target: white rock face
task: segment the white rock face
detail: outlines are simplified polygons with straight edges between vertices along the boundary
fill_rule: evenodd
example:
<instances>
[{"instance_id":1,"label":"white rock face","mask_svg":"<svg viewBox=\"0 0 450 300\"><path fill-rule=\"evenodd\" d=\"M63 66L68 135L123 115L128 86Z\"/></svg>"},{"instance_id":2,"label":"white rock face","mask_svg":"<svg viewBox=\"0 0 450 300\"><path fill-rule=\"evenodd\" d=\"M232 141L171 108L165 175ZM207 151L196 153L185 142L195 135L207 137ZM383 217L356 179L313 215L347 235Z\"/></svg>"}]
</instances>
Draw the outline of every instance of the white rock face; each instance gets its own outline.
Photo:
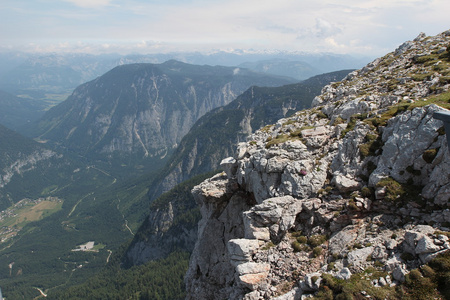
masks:
<instances>
[{"instance_id":1,"label":"white rock face","mask_svg":"<svg viewBox=\"0 0 450 300\"><path fill-rule=\"evenodd\" d=\"M200 231L208 234L197 241L198 249L193 254L187 277L188 300L214 291L231 299L296 299L317 290L322 274L327 273L345 280L368 267L374 267L389 273L386 277L375 278L373 285L381 286L403 282L408 272L450 249L450 243L438 232L449 230L445 226L450 220L449 202L450 188L450 158L446 138L442 133L442 122L431 117L434 112L443 108L424 99L434 97L432 93L448 93L450 86L432 66L421 63L417 58L447 46L450 41L450 31L434 37L422 37L402 45L399 49L357 71L350 73L342 82L329 85L322 90L322 94L314 99L312 109L305 110L254 133L246 144L239 144L235 157L237 168L228 171L220 190L206 182L193 190L199 200L203 218L199 225ZM227 228L220 227L216 232L220 237L220 242L211 240L213 227L205 224L221 221L221 213L229 210L235 215ZM206 269L219 265L219 260L223 269L215 275ZM433 73L429 77L419 80L414 74ZM241 197L238 206L230 207L237 194ZM224 186L228 184L237 188L231 195ZM209 263L202 251L216 259ZM392 185L383 182L387 177ZM228 229L235 233L231 238ZM290 292L286 292L286 286L290 286Z\"/></svg>"}]
</instances>

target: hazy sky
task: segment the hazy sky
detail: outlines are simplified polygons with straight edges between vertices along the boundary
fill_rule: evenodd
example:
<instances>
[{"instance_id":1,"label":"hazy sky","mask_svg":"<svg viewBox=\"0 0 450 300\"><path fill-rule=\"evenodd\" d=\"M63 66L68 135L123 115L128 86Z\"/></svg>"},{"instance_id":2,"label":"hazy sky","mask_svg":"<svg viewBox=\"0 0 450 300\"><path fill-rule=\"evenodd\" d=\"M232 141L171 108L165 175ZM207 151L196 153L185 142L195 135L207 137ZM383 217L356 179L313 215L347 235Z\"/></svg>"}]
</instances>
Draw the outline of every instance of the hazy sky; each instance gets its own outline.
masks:
<instances>
[{"instance_id":1,"label":"hazy sky","mask_svg":"<svg viewBox=\"0 0 450 300\"><path fill-rule=\"evenodd\" d=\"M307 0L110 0L0 0L0 50L15 49L30 51L54 51L142 53L220 49L224 50L235 49L306 51L381 55L393 50L404 41L414 39L421 31L431 36L450 29L450 0Z\"/></svg>"}]
</instances>

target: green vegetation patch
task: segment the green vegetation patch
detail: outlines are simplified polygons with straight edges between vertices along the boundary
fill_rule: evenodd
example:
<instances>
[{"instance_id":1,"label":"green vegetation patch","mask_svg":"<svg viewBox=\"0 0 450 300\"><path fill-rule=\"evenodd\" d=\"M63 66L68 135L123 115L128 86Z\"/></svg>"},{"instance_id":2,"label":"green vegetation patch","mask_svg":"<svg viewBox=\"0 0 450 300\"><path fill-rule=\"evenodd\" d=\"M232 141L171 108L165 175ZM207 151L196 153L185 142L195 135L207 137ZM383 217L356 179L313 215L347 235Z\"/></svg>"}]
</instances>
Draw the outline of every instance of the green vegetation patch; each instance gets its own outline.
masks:
<instances>
[{"instance_id":1,"label":"green vegetation patch","mask_svg":"<svg viewBox=\"0 0 450 300\"><path fill-rule=\"evenodd\" d=\"M312 247L316 247L324 243L327 239L328 238L324 235L313 235L309 237L307 243Z\"/></svg>"},{"instance_id":2,"label":"green vegetation patch","mask_svg":"<svg viewBox=\"0 0 450 300\"><path fill-rule=\"evenodd\" d=\"M268 139L266 144L265 146L267 149L274 145L278 145L279 144L284 143L290 139L292 139L293 138L289 135L285 134L281 134L279 135L278 135L274 138L272 138Z\"/></svg>"},{"instance_id":3,"label":"green vegetation patch","mask_svg":"<svg viewBox=\"0 0 450 300\"><path fill-rule=\"evenodd\" d=\"M388 120L408 110L412 110L417 107L422 107L427 105L434 104L447 109L450 109L450 91L449 91L435 95L432 96L427 99L419 100L411 103L403 101L397 104L392 106L382 114L373 118L369 118L364 120L365 123L376 128L380 126L386 126Z\"/></svg>"},{"instance_id":4,"label":"green vegetation patch","mask_svg":"<svg viewBox=\"0 0 450 300\"><path fill-rule=\"evenodd\" d=\"M372 284L372 279L377 279L381 277L385 277L388 273L372 268L368 268L365 272L357 274L353 274L349 280L338 279L329 274L324 274L322 277L323 280L319 291L313 299L323 300L340 299L365 299L364 295L360 292L364 291L374 299L396 299L394 298L386 298L396 294L395 288L390 286L376 287Z\"/></svg>"},{"instance_id":5,"label":"green vegetation patch","mask_svg":"<svg viewBox=\"0 0 450 300\"><path fill-rule=\"evenodd\" d=\"M184 252L174 252L164 259L149 262L139 266L135 266L129 269L121 269L118 265L110 266L95 276L91 278L83 284L59 290L49 290L47 299L153 299L157 300L170 299L184 299L185 293L184 275L187 271L189 260L189 254Z\"/></svg>"},{"instance_id":6,"label":"green vegetation patch","mask_svg":"<svg viewBox=\"0 0 450 300\"><path fill-rule=\"evenodd\" d=\"M40 220L58 211L62 208L63 201L54 201L44 200L37 203L33 201L29 202L23 202L23 206L19 206L15 205L14 207L9 209L12 213L0 220L0 227L5 227L3 226L11 227L15 226L21 228L22 228L28 223Z\"/></svg>"},{"instance_id":7,"label":"green vegetation patch","mask_svg":"<svg viewBox=\"0 0 450 300\"><path fill-rule=\"evenodd\" d=\"M420 204L424 204L420 195L422 188L423 187L415 185L411 182L405 183L400 183L395 180L391 177L386 177L378 182L377 187L385 187L386 191L384 199L390 202L396 202L399 204L406 203L410 201L413 201Z\"/></svg>"},{"instance_id":8,"label":"green vegetation patch","mask_svg":"<svg viewBox=\"0 0 450 300\"><path fill-rule=\"evenodd\" d=\"M365 139L364 144L359 145L360 154L362 158L364 158L368 156L372 156L376 155L377 150L381 149L383 145L383 143L381 139L381 135L375 134L370 134L370 133L366 135Z\"/></svg>"}]
</instances>

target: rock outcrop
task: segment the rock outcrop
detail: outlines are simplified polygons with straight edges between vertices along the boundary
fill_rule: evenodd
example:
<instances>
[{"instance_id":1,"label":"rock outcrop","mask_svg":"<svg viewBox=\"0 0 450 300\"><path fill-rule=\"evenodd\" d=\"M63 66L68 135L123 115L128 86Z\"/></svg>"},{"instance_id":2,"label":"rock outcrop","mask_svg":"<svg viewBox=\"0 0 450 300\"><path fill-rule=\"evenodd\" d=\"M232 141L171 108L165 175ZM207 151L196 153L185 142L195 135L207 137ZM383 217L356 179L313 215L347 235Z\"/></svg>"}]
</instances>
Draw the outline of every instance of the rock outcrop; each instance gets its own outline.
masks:
<instances>
[{"instance_id":1,"label":"rock outcrop","mask_svg":"<svg viewBox=\"0 0 450 300\"><path fill-rule=\"evenodd\" d=\"M421 36L402 45L395 51L350 74L342 81L326 86L314 101L312 109L304 110L261 129L251 136L246 143L240 143L234 157L224 161L225 171L194 188L193 193L199 204L202 216L199 226L199 234L186 278L188 299L295 299L317 292L325 273L344 280L370 267L388 274L375 279L366 278L374 288L402 283L409 271L427 262L450 248L447 236L450 222L450 156L442 121L432 118L434 112L449 108L450 90L450 30L434 37Z\"/></svg>"}]
</instances>

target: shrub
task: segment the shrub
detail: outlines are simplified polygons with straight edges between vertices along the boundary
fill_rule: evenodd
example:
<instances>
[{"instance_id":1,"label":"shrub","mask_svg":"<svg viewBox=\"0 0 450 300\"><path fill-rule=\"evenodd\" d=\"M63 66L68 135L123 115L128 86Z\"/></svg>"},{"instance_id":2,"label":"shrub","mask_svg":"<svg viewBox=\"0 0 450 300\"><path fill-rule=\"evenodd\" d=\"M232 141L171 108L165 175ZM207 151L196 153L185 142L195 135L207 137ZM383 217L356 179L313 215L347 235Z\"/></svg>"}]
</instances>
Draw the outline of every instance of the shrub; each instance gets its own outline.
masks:
<instances>
[{"instance_id":1,"label":"shrub","mask_svg":"<svg viewBox=\"0 0 450 300\"><path fill-rule=\"evenodd\" d=\"M318 247L313 248L312 255L313 253L313 257L317 257L321 255L323 250L321 246L316 246Z\"/></svg>"},{"instance_id":2,"label":"shrub","mask_svg":"<svg viewBox=\"0 0 450 300\"><path fill-rule=\"evenodd\" d=\"M324 243L326 240L326 236L324 235L313 235L308 238L308 243L311 247L315 247L320 245Z\"/></svg>"},{"instance_id":3,"label":"shrub","mask_svg":"<svg viewBox=\"0 0 450 300\"><path fill-rule=\"evenodd\" d=\"M367 188L366 186L362 188L361 191L361 195L364 197L370 198L373 194L372 190L368 187Z\"/></svg>"},{"instance_id":4,"label":"shrub","mask_svg":"<svg viewBox=\"0 0 450 300\"><path fill-rule=\"evenodd\" d=\"M328 118L328 116L321 111L317 113L317 117L320 118Z\"/></svg>"},{"instance_id":5,"label":"shrub","mask_svg":"<svg viewBox=\"0 0 450 300\"><path fill-rule=\"evenodd\" d=\"M335 270L336 266L335 268L335 264L334 262L330 262L327 266L327 271L331 271Z\"/></svg>"},{"instance_id":6,"label":"shrub","mask_svg":"<svg viewBox=\"0 0 450 300\"><path fill-rule=\"evenodd\" d=\"M298 238L297 236L297 241L301 244L306 244L307 242L307 237L305 236L299 236Z\"/></svg>"},{"instance_id":7,"label":"shrub","mask_svg":"<svg viewBox=\"0 0 450 300\"><path fill-rule=\"evenodd\" d=\"M294 252L299 252L303 250L303 248L301 244L297 241L293 241L295 242L291 242L293 243L291 244L294 250Z\"/></svg>"},{"instance_id":8,"label":"shrub","mask_svg":"<svg viewBox=\"0 0 450 300\"><path fill-rule=\"evenodd\" d=\"M388 177L383 179L378 182L377 187L384 187L386 188L386 192L385 199L389 201L394 201L406 193L402 185L390 177Z\"/></svg>"},{"instance_id":9,"label":"shrub","mask_svg":"<svg viewBox=\"0 0 450 300\"><path fill-rule=\"evenodd\" d=\"M418 269L413 269L410 273L406 275L405 285L412 290L414 299L423 300L432 299L436 299L438 295L437 295L436 291L437 285L429 278L423 277Z\"/></svg>"}]
</instances>

